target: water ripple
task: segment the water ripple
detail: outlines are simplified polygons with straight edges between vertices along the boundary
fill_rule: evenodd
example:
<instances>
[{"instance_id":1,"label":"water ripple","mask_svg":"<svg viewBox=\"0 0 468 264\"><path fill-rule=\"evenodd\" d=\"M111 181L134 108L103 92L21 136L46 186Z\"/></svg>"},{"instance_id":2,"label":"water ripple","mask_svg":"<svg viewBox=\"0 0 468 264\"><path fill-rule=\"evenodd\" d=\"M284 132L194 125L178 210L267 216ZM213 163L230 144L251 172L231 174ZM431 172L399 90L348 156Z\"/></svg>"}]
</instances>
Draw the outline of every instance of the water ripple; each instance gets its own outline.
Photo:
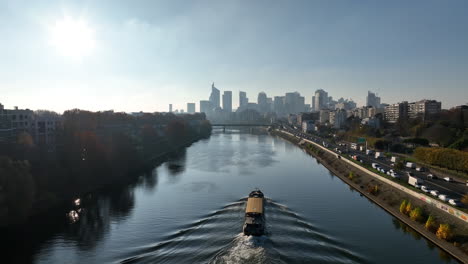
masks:
<instances>
[{"instance_id":1,"label":"water ripple","mask_svg":"<svg viewBox=\"0 0 468 264\"><path fill-rule=\"evenodd\" d=\"M120 263L211 263L215 264L222 263L278 263L370 263L365 257L351 249L344 241L332 236L291 210L286 206L275 202L270 199L266 199L265 209L267 225L265 237L248 237L240 233L242 228L246 198L242 198L219 209L209 213L173 232L168 233L161 242L134 249L120 258Z\"/></svg>"}]
</instances>

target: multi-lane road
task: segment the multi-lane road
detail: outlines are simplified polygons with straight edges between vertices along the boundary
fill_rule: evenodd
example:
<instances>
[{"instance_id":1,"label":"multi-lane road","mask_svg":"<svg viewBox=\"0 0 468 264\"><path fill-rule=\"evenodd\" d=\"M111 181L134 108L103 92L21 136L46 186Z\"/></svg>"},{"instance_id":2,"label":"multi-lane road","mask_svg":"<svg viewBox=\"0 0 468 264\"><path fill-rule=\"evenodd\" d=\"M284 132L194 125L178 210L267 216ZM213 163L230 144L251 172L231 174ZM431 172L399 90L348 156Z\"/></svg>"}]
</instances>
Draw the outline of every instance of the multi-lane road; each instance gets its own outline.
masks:
<instances>
[{"instance_id":1,"label":"multi-lane road","mask_svg":"<svg viewBox=\"0 0 468 264\"><path fill-rule=\"evenodd\" d=\"M362 151L351 149L349 142L340 142L340 144L334 144L330 141L312 134L304 133L298 129L293 128L291 127L283 126L283 129L300 137L313 141L326 147L339 155L348 155L352 156L357 155L361 161L367 165L371 165L371 163L377 163L379 166L387 171L391 169L396 170L392 167L392 163L389 158L383 157L376 159L374 155L366 155L366 153ZM401 182L408 182L407 172L411 172L414 176L423 180L423 185L427 187L430 190L437 190L441 194L449 195L449 198L459 199L468 192L468 187L465 182L458 180L454 180L450 182L445 181L443 178L439 177L436 179L428 179L427 175L430 173L437 176L437 173L433 173L427 170L421 172L408 168L401 171L397 171Z\"/></svg>"}]
</instances>

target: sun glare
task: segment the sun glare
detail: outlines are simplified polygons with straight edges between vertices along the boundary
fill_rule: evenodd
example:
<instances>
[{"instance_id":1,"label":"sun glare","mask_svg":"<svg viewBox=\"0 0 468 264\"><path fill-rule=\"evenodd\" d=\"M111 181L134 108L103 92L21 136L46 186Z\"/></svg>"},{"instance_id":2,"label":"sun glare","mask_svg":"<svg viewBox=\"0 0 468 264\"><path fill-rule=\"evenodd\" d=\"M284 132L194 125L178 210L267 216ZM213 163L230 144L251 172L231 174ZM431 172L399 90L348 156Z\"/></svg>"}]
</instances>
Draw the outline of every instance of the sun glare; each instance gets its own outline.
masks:
<instances>
[{"instance_id":1,"label":"sun glare","mask_svg":"<svg viewBox=\"0 0 468 264\"><path fill-rule=\"evenodd\" d=\"M67 16L66 18L57 21L51 28L51 44L56 48L58 52L64 56L70 57L74 59L80 59L90 54L95 45L94 31L83 19L76 20Z\"/></svg>"}]
</instances>

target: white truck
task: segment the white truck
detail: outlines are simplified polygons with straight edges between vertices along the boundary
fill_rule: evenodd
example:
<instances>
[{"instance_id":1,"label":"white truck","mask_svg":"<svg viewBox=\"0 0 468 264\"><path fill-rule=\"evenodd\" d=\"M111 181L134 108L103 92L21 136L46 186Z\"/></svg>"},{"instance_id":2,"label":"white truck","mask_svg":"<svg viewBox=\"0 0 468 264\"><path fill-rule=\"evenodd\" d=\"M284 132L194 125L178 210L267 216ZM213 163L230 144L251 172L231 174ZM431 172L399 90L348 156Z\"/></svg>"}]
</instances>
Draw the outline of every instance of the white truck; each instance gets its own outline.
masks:
<instances>
[{"instance_id":1,"label":"white truck","mask_svg":"<svg viewBox=\"0 0 468 264\"><path fill-rule=\"evenodd\" d=\"M410 173L408 173L408 184L409 184L415 187L416 188L420 188L420 187L424 182L424 181L420 179L415 177Z\"/></svg>"},{"instance_id":2,"label":"white truck","mask_svg":"<svg viewBox=\"0 0 468 264\"><path fill-rule=\"evenodd\" d=\"M411 162L407 162L406 165L407 168L409 168L413 169L417 166L415 164Z\"/></svg>"},{"instance_id":3,"label":"white truck","mask_svg":"<svg viewBox=\"0 0 468 264\"><path fill-rule=\"evenodd\" d=\"M398 162L397 161L397 157L393 156L391 158L391 162L394 163Z\"/></svg>"},{"instance_id":4,"label":"white truck","mask_svg":"<svg viewBox=\"0 0 468 264\"><path fill-rule=\"evenodd\" d=\"M364 146L360 146L359 149L361 151L365 151L365 147Z\"/></svg>"},{"instance_id":5,"label":"white truck","mask_svg":"<svg viewBox=\"0 0 468 264\"><path fill-rule=\"evenodd\" d=\"M376 152L375 155L375 159L378 159L383 157L383 153L381 152Z\"/></svg>"}]
</instances>

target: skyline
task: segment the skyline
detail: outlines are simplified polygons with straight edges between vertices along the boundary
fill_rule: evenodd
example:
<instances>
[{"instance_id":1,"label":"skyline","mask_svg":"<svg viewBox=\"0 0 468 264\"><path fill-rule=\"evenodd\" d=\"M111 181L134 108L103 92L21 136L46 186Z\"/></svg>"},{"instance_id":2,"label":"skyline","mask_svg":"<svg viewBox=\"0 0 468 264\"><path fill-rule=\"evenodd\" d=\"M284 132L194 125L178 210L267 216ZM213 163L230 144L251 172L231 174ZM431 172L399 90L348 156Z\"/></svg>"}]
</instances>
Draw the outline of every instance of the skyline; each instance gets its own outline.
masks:
<instances>
[{"instance_id":1,"label":"skyline","mask_svg":"<svg viewBox=\"0 0 468 264\"><path fill-rule=\"evenodd\" d=\"M468 37L464 30L468 24L465 14L468 4L463 1L441 2L437 1L340 3L326 1L285 3L264 1L219 3L215 1L199 1L195 4L181 1L149 2L138 5L122 2L85 3L70 1L51 1L47 3L14 1L5 1L0 4L0 20L4 26L0 26L0 34L9 37L0 43L0 84L2 95L0 102L8 108L50 109L59 112L74 108L90 110L143 111L167 111L169 102L176 109L185 109L187 102L195 102L199 110L199 101L208 99L213 80L221 91L233 91L233 108L238 107L238 91L246 91L251 103L262 90L270 97L296 91L300 92L309 104L316 89L323 89L336 99L342 97L351 99L363 106L368 90L378 93L384 103L430 99L442 101L443 109L467 103L466 89L468 85L468 55L464 47L468 46ZM70 47L70 38L77 38L83 45ZM68 36L70 28L79 33Z\"/></svg>"}]
</instances>

